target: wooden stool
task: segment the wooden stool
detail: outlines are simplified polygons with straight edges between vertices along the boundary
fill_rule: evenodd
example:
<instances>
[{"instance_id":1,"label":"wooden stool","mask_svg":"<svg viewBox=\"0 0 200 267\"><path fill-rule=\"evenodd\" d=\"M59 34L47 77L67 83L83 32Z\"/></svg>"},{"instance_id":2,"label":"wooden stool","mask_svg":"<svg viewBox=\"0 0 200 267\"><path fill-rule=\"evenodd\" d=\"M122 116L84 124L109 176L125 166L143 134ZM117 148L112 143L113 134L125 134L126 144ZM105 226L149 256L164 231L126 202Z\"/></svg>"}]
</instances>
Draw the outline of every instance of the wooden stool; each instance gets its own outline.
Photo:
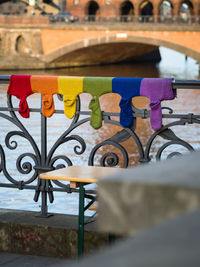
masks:
<instances>
[{"instance_id":1,"label":"wooden stool","mask_svg":"<svg viewBox=\"0 0 200 267\"><path fill-rule=\"evenodd\" d=\"M97 183L99 179L101 179L106 176L112 175L116 173L121 170L123 169L121 168L106 167L86 166L72 166L64 168L63 168L48 172L40 174L40 178L43 179L55 180L68 181L70 182L70 188L79 188L79 206L78 219L79 223L78 230L78 257L82 259L84 248L84 216L85 206L84 202L85 198L85 190L84 185L93 183Z\"/></svg>"}]
</instances>

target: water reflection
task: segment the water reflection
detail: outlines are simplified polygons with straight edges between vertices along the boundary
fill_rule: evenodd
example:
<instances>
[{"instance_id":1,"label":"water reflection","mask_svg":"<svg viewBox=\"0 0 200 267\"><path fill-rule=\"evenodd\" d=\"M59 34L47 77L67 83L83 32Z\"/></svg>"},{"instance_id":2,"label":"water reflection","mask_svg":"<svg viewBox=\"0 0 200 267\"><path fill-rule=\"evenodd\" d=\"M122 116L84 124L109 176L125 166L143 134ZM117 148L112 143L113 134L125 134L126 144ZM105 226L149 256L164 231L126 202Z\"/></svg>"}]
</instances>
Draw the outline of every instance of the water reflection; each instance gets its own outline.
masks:
<instances>
[{"instance_id":1,"label":"water reflection","mask_svg":"<svg viewBox=\"0 0 200 267\"><path fill-rule=\"evenodd\" d=\"M1 71L0 74L30 74L53 75L90 76L107 76L114 77L118 76L125 77L173 77L179 79L198 79L198 65L193 59L189 58L185 62L185 56L167 49L161 47L161 53L162 59L160 63L155 65L148 63L126 64L120 64L80 68L75 68L51 70L41 71L43 70L19 71ZM62 154L67 152L68 157L72 159L73 164L84 165L88 163L88 156L94 146L100 142L109 138L119 130L119 127L104 124L102 128L97 131L92 128L87 122L72 133L77 134L83 137L87 142L87 149L83 156L75 156L73 150L74 146L73 142L68 143L67 146L61 147L56 151L56 155ZM39 210L39 203L33 203L33 198L34 192L27 192L28 190L21 191L3 188L0 188L1 195L0 202L0 207L7 208L18 208L28 210ZM200 94L200 90L179 90L177 99L162 104L168 106L174 109L176 113L199 113ZM59 134L63 133L69 126L71 121L61 114L59 114L48 119L48 151L55 142ZM68 195L60 193L55 193L55 202L49 208L51 212L56 212L73 214L77 212L77 195ZM199 148L200 127L197 125L189 125L184 132L182 126L175 127L175 132L179 137L192 144L196 150ZM153 132L150 126L149 120L138 119L136 132L145 148L147 141ZM107 111L115 111L119 112L119 96L114 94L109 94L101 97L100 101L102 110ZM38 124L39 119L37 114L31 114L31 120L21 119L34 137L40 149L40 128ZM138 162L139 157L138 153L138 149L134 141L131 138L122 144L127 148L130 158L129 167L134 167ZM143 97L138 97L133 100L134 105L139 108L148 108L149 100ZM17 155L12 152L7 160L12 175L16 175L15 166ZM0 144L5 144L5 135L10 126L8 122L2 121L1 126ZM87 94L81 94L82 110L87 110L91 96ZM30 107L34 107L38 106L40 102L39 95L35 94L28 99ZM0 86L0 95L1 105L6 106L6 87ZM157 138L151 152L153 158L156 152L163 142L162 138ZM20 147L18 153L22 151L27 152L27 143L20 139ZM63 109L63 104L55 96L55 102L56 109ZM97 163L107 148L103 147L95 159ZM170 153L175 147L181 152L185 149L176 145L174 147L170 147L166 153ZM109 148L109 150L116 152L117 148ZM16 107L19 103L16 99ZM0 176L1 181L4 179ZM163 122L167 123L167 119Z\"/></svg>"},{"instance_id":2,"label":"water reflection","mask_svg":"<svg viewBox=\"0 0 200 267\"><path fill-rule=\"evenodd\" d=\"M159 75L159 70L157 66L150 63L128 63L124 64L115 64L99 66L88 66L84 67L68 68L59 69L41 70L26 70L4 71L0 71L0 75L5 74L30 74L35 75L33 74L48 75L58 75L81 76L89 76L114 77L118 76L123 77L158 77Z\"/></svg>"},{"instance_id":3,"label":"water reflection","mask_svg":"<svg viewBox=\"0 0 200 267\"><path fill-rule=\"evenodd\" d=\"M0 75L19 74L27 74L54 75L58 75L81 76L98 76L107 77L105 76L114 77L141 77L168 78L173 77L179 79L199 79L199 66L195 60L191 58L187 58L182 54L175 51L167 48L161 47L160 50L162 60L158 63L154 64L146 62L138 63L115 64L99 66L93 66L70 68L57 69L43 70L7 70L0 70Z\"/></svg>"},{"instance_id":4,"label":"water reflection","mask_svg":"<svg viewBox=\"0 0 200 267\"><path fill-rule=\"evenodd\" d=\"M199 73L199 65L194 59L190 58L186 58L183 54L173 51L173 50L162 47L163 48L160 48L162 58L161 62L157 65L159 74L157 75L162 78L172 77L178 79L198 79L200 78Z\"/></svg>"}]
</instances>

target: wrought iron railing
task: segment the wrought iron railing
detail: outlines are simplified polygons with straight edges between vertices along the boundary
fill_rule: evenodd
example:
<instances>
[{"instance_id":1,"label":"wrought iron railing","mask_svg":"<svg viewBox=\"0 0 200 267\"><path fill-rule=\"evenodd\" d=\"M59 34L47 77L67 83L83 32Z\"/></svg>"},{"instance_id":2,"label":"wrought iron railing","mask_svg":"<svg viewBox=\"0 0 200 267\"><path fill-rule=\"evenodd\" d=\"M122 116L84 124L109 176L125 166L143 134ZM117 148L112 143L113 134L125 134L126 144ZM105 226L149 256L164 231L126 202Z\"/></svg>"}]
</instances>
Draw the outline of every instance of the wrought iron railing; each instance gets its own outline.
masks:
<instances>
[{"instance_id":1,"label":"wrought iron railing","mask_svg":"<svg viewBox=\"0 0 200 267\"><path fill-rule=\"evenodd\" d=\"M39 215L43 217L48 217L48 207L47 203L49 198L51 204L54 200L54 196L53 192L78 192L78 189L71 189L68 184L65 184L58 181L53 182L46 180L42 180L38 178L40 173L54 169L73 165L67 150L61 155L56 155L57 148L67 144L70 140L79 143L74 148L74 153L79 157L84 154L87 146L87 142L81 134L73 134L73 130L79 130L86 123L90 122L90 111L85 111L81 109L81 101L78 97L75 116L62 134L58 129L56 139L51 147L47 149L48 129L47 118L42 115L41 108L30 108L30 113L37 113L41 120L37 120L40 130L39 136L40 142L35 139L18 116L18 108L13 106L13 96L7 95L7 107L0 106L0 116L1 120L6 120L18 129L13 131L12 126L4 130L6 133L4 143L0 144L0 170L7 182L0 183L0 187L16 188L21 189L30 189L35 190L34 200L36 203L41 195L41 210ZM109 150L105 152L103 151L99 157L99 165L104 166L113 166L128 167L130 156L126 148L123 144L129 139L131 144L135 144L139 155L138 162L143 163L151 162L151 151L155 139L159 136L166 142L158 148L155 154L156 160L160 160L163 152L167 147L176 144L182 146L189 151L195 150L193 146L176 135L171 128L188 124L200 124L200 114L195 114L191 113L185 114L175 114L171 108L167 107L162 107L163 111L168 111L168 113L163 112L163 119L168 119L171 121L158 130L149 137L145 147L136 132L137 129L136 124L137 118L148 119L151 112L147 109L139 109L133 106L133 115L135 118L132 128L124 128L119 124L119 112L102 112L104 124L109 125L114 125L121 129L105 140L101 140L92 147L89 148L88 165L95 165L95 157L102 148L108 146ZM16 160L16 168L12 174L8 171L5 147L10 151L15 151L19 145L17 141L12 139L18 136L28 141L27 151L29 145L33 152L29 152L22 151ZM200 80L174 80L172 82L173 89L200 89ZM11 76L0 76L0 84L8 84ZM169 153L168 158L174 156L181 155L181 151L174 151ZM59 116L59 114L63 114L63 110L55 110L54 116ZM120 156L115 151L110 151L110 146L117 149L120 153ZM20 179L15 178L16 173L20 173ZM86 190L86 193L93 193L94 190ZM31 177L25 179L28 174ZM62 163L58 162L62 159Z\"/></svg>"}]
</instances>

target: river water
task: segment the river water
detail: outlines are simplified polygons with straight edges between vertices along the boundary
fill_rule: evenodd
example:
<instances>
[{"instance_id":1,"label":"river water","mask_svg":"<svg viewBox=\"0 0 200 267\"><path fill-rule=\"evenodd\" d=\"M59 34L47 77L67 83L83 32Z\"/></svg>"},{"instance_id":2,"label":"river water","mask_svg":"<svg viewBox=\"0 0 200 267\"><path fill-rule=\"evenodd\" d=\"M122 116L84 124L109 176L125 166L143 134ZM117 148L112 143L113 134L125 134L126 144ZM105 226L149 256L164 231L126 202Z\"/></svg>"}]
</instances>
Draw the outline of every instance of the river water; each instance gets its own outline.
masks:
<instances>
[{"instance_id":1,"label":"river water","mask_svg":"<svg viewBox=\"0 0 200 267\"><path fill-rule=\"evenodd\" d=\"M118 64L102 66L96 66L88 67L41 71L0 71L0 75L15 74L30 74L53 75L88 76L132 77L143 77L187 79L200 79L197 62L191 58L186 59L184 55L163 47L160 50L162 59L160 63L156 64L146 63L122 64ZM0 188L0 208L6 208L28 210L39 211L40 201L36 203L33 200L34 192L30 190L24 190L20 191L15 189ZM178 90L178 97L169 104L174 109L176 113L190 113L199 114L200 90ZM52 212L72 214L77 214L78 199L76 194L65 194L59 192L55 194L55 200L53 204L49 204L49 211ZM117 131L114 126L109 126L104 125L101 129L97 131L93 129L88 125L83 126L85 127L80 128L78 134L89 141L89 148L101 141L106 139ZM48 133L48 146L51 146L55 141L55 137L71 123L61 114L56 120L54 116L48 120L48 124L49 128ZM200 135L200 127L197 125L191 125L186 132L182 127L176 127L176 134L192 145L195 149L199 149L200 145L199 137ZM144 146L152 133L149 121L140 119L137 125L137 133L140 137ZM108 95L102 97L101 108L106 111L119 111L118 104L119 100L118 96ZM30 133L34 136L37 143L40 143L40 130L38 127L38 119L35 115L31 115L33 119L29 120L23 119L23 123L30 129ZM22 179L18 173L16 176L16 152L14 149L7 160L7 166L11 175L17 179ZM138 155L136 146L127 143L127 147L130 147L129 151L130 159L129 167L137 166ZM1 124L0 144L5 143L5 135L10 127L10 123L3 121ZM135 107L148 108L148 100L143 98L136 98L134 101ZM0 85L0 97L1 105L6 105L6 91L7 87ZM82 165L87 164L87 155L73 158L73 164ZM30 99L30 107L39 107L40 103L39 96L35 93ZM87 111L87 106L89 102L89 96L83 95L81 98L82 109ZM152 155L155 155L157 149L159 148L162 141L158 139L154 145L152 151ZM27 144L20 141L20 147L18 153L26 152ZM0 181L7 182L1 173ZM56 153L64 153L66 149L63 148ZM183 148L177 148L179 151L184 153ZM56 108L62 109L62 106L56 106ZM73 144L67 149L73 149ZM73 153L68 155L73 157Z\"/></svg>"}]
</instances>

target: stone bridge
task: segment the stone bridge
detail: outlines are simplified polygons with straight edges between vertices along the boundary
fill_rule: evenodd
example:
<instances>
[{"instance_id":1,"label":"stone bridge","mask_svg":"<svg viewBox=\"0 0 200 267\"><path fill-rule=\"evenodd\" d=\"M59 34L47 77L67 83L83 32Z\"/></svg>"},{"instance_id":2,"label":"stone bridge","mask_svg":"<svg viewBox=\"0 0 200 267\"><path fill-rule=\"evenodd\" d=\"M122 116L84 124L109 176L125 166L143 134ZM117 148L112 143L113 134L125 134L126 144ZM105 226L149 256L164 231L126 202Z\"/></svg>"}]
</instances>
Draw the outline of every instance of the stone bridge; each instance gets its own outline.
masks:
<instances>
[{"instance_id":1,"label":"stone bridge","mask_svg":"<svg viewBox=\"0 0 200 267\"><path fill-rule=\"evenodd\" d=\"M107 63L122 62L137 60L157 50L159 46L167 47L182 53L200 62L200 29L199 25L151 25L88 25L75 25L52 25L34 26L4 27L0 27L0 69L39 69L91 65Z\"/></svg>"}]
</instances>

